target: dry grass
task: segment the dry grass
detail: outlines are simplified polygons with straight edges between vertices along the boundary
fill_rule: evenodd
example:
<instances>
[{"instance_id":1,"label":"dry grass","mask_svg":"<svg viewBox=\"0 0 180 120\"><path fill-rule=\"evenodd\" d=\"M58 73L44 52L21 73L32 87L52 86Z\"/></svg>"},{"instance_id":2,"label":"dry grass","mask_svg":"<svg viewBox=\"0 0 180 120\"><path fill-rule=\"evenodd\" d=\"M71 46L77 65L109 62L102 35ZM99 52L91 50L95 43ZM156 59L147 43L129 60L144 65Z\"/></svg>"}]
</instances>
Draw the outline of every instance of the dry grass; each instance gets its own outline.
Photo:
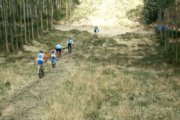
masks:
<instances>
[{"instance_id":1,"label":"dry grass","mask_svg":"<svg viewBox=\"0 0 180 120\"><path fill-rule=\"evenodd\" d=\"M70 80L65 82L61 86L59 93L53 100L51 105L46 114L50 120L83 120L85 119L90 120L113 119L136 120L143 119L141 120L151 119L155 120L164 119L168 119L177 120L179 114L177 113L179 102L175 100L178 98L178 91L171 89L172 86L165 82L164 79L155 74L151 77L147 77L148 79L140 78L147 76L142 73L137 77L137 73L135 74L130 73L126 74L119 71L112 65L103 67L101 66L96 66L92 64L85 65L87 66L81 66L77 68L82 71L80 75L78 71L76 71L70 76ZM165 80L169 82L169 79ZM154 79L155 75L157 78Z\"/></svg>"},{"instance_id":2,"label":"dry grass","mask_svg":"<svg viewBox=\"0 0 180 120\"><path fill-rule=\"evenodd\" d=\"M7 94L8 93L12 95L17 90L27 85L32 82L37 80L37 69L35 61L36 54L40 48L45 48L37 42L32 43L35 45L31 46L24 46L24 51L19 51L18 53L10 55L9 56L5 58L3 57L5 60L0 65L0 75L1 73L0 80L0 96L3 97L3 94Z\"/></svg>"},{"instance_id":3,"label":"dry grass","mask_svg":"<svg viewBox=\"0 0 180 120\"><path fill-rule=\"evenodd\" d=\"M13 93L13 91L23 85L28 84L28 82L31 82L29 81L35 78L33 78L34 74L34 70L31 66L32 65L29 65L17 62L18 63L11 63L1 66L0 74L1 72L0 80L0 84L6 88L8 88L10 93ZM1 93L4 93L4 90L7 90L5 89L3 89ZM32 68L33 70L31 70ZM27 77L28 75L28 79Z\"/></svg>"},{"instance_id":4,"label":"dry grass","mask_svg":"<svg viewBox=\"0 0 180 120\"><path fill-rule=\"evenodd\" d=\"M78 40L76 51L73 55L73 61L76 61L76 67L70 69L74 72L69 75L69 79L63 83L58 90L57 94L50 103L50 105L46 112L45 118L52 120L120 120L158 120L165 119L178 120L179 116L179 86L177 82L171 82L178 78L173 76L173 69L158 71L152 65L146 64L146 61L140 61L145 58L149 52L151 53L155 52L154 45L152 42L147 40L147 36L134 37L133 35L130 39L128 34L127 38L131 43L125 42L126 36L119 36L119 43L117 40L100 38L101 39L95 39L91 37L91 35L86 34L84 39L80 39L78 35L73 36ZM139 61L138 64L143 64L143 67L132 64L136 61ZM129 52L128 55L126 49L131 49L135 52ZM138 53L140 57L136 60L134 56L136 56ZM119 49L122 54L117 54ZM138 47L133 49L132 45ZM146 51L141 51L141 49L146 49ZM139 54L140 51L144 54ZM106 46L102 47L104 43ZM124 44L120 46L117 44ZM148 43L149 47L146 47ZM127 59L124 59L126 55Z\"/></svg>"},{"instance_id":5,"label":"dry grass","mask_svg":"<svg viewBox=\"0 0 180 120\"><path fill-rule=\"evenodd\" d=\"M61 42L65 43L67 37L70 35L74 36L76 48L74 50L72 55L68 55L64 52L65 60L61 63L68 65L63 70L58 73L51 73L47 82L48 83L53 75L56 80L59 85L56 89L52 86L47 86L54 90L54 94L47 96L48 100L43 99L46 105L44 112L44 114L39 116L39 119L58 120L167 120L176 120L180 117L179 110L180 100L179 91L180 93L179 84L179 77L174 75L174 70L161 59L162 64L159 64L160 68L158 70L150 61L156 62L155 58L149 58L148 54L154 54L155 50L154 45L151 40L147 41L148 37L136 34L117 36L113 38L93 38L91 34L74 30L69 32L64 32L60 35L61 32L55 31L45 36L46 40L42 39L42 43L52 46L57 42ZM10 90L14 87L20 86L25 83L35 80L34 75L31 75L27 78L23 71L33 72L37 69L34 63L24 65L23 61L27 60L22 59L14 64L9 64L1 67L2 78L1 83L6 84L4 83L10 82ZM58 81L62 76L65 80L61 82ZM27 53L23 54L21 56L27 56ZM54 39L54 41L49 41L49 39ZM167 71L163 70L168 67ZM34 53L28 53L29 54L34 55Z\"/></svg>"},{"instance_id":6,"label":"dry grass","mask_svg":"<svg viewBox=\"0 0 180 120\"><path fill-rule=\"evenodd\" d=\"M180 116L180 91L179 76L174 76L174 69L165 63L163 59L157 57L159 52L156 47L156 37L152 38L148 34L140 33L128 33L110 38L100 37L95 39L91 33L74 30L68 31L70 32L56 31L45 34L43 38L41 38L40 43L34 43L37 48L51 49L58 42L62 43L64 48L66 45L66 41L69 36L72 36L75 40L75 48L72 55L63 54L65 60L60 63L68 65L63 69L59 69L63 71L55 71L58 73L50 73L47 79L41 83L42 87L47 87L47 91L53 94L45 94L44 98L38 97L39 101L31 99L21 106L26 106L27 103L35 102L36 103L44 108L43 114L38 117L44 120L124 120L179 120ZM0 70L1 74L0 79L0 84L5 87L0 86L0 90L10 89L12 90L37 79L34 74L26 74L26 70L28 73L32 73L37 70L34 62L32 62L35 55L35 51L30 51L8 60L15 62L6 65L2 65ZM101 9L97 11L95 18L91 19L95 22L100 22L96 18L103 16L102 19L108 19L112 17L115 19L120 18L120 24L124 27L134 27L136 23L127 19L126 13L142 4L142 0L120 0L122 1L114 0L111 2L113 4L118 3L123 4L115 17L113 14L104 15L102 11L107 10L111 6L109 1L105 0L100 0L97 5L101 5L102 1L106 3ZM87 6L83 6L84 2L79 6L85 8L82 8L87 10L82 13L77 10L75 13L78 13L74 18L89 15L91 16L92 8L96 8L100 6L92 6L88 11ZM73 23L82 25L87 23L88 20L81 20ZM95 1L84 1L88 3L88 8ZM109 33L116 32L120 32L112 29ZM110 22L114 22L119 24L119 21L108 21ZM54 84L49 84L53 78ZM29 48L26 46L27 50L34 48L34 47ZM111 14L114 10L110 9ZM56 84L57 81L57 86L50 86ZM37 95L41 94L36 91ZM40 113L38 110L34 112ZM114 11L117 12L117 7ZM40 90L42 89L35 86Z\"/></svg>"}]
</instances>

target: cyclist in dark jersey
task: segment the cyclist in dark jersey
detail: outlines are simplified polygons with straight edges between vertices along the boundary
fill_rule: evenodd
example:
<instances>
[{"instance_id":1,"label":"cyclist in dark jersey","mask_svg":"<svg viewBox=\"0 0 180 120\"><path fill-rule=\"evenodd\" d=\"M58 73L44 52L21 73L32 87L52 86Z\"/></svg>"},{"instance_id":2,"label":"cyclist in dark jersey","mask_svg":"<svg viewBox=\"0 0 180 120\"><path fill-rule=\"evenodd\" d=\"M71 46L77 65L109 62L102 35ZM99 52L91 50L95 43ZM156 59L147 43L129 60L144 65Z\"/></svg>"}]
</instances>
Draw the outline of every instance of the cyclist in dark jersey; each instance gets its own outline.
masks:
<instances>
[{"instance_id":1,"label":"cyclist in dark jersey","mask_svg":"<svg viewBox=\"0 0 180 120\"><path fill-rule=\"evenodd\" d=\"M94 28L94 36L97 37L97 33L99 32L99 29L96 25Z\"/></svg>"},{"instance_id":2,"label":"cyclist in dark jersey","mask_svg":"<svg viewBox=\"0 0 180 120\"><path fill-rule=\"evenodd\" d=\"M72 48L72 47L74 43L72 38L69 38L67 42L68 52L71 52Z\"/></svg>"}]
</instances>

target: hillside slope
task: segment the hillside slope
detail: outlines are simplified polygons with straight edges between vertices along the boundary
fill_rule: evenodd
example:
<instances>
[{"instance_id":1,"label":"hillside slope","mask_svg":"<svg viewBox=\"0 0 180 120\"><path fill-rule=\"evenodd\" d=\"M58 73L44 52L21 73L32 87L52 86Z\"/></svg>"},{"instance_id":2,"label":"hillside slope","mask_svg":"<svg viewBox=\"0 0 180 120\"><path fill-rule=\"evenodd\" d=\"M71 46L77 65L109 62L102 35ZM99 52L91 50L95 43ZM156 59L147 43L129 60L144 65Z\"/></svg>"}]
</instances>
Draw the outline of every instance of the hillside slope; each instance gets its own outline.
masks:
<instances>
[{"instance_id":1,"label":"hillside slope","mask_svg":"<svg viewBox=\"0 0 180 120\"><path fill-rule=\"evenodd\" d=\"M135 21L128 19L128 15L131 10L134 10L139 8L143 6L143 0L96 0L98 1L90 0L80 0L80 4L81 3L74 12L71 18L71 20L76 21L72 23L74 24L72 25L85 25L96 26L94 25L101 26L123 26L130 27L135 26L139 24L137 21ZM137 18L139 17L137 16L136 16Z\"/></svg>"},{"instance_id":2,"label":"hillside slope","mask_svg":"<svg viewBox=\"0 0 180 120\"><path fill-rule=\"evenodd\" d=\"M23 82L32 81L29 85L14 90L13 94L8 94L0 100L0 120L23 120L28 119L41 120L39 119L48 120L157 120L161 119L176 120L180 117L179 112L179 104L180 98L179 94L180 90L179 83L179 76L175 74L174 68L166 64L161 56L161 52L156 50L160 48L159 47L156 42L157 38L153 35L138 33L128 33L108 38L96 38L91 34L85 31L83 32L75 30L70 31L55 31L48 34L42 38L42 42L49 47L58 42L65 43L68 36L72 36L75 40L75 47L72 54L68 54L66 49L63 52L62 58L58 62L56 68L52 69L49 63L45 65L46 75L44 79L38 81L38 76L35 74L31 74L24 76ZM33 65L35 71L36 69L35 62ZM25 69L29 72L32 69ZM23 63L21 64L24 66L27 64ZM12 73L18 70L15 70L10 72ZM18 79L14 79L15 82Z\"/></svg>"},{"instance_id":3,"label":"hillside slope","mask_svg":"<svg viewBox=\"0 0 180 120\"><path fill-rule=\"evenodd\" d=\"M149 31L145 31L143 25L139 22L140 20L141 12L143 5L143 0L96 0L98 1L90 0L80 0L80 5L77 6L69 20L62 21L60 22L64 24L59 24L55 26L56 29L64 31L68 31L73 29L77 29L81 31L87 31L91 33L93 33L93 27L95 26L99 26L100 32L99 36L115 36L120 34L124 34L127 32L143 32L149 34Z\"/></svg>"},{"instance_id":4,"label":"hillside slope","mask_svg":"<svg viewBox=\"0 0 180 120\"><path fill-rule=\"evenodd\" d=\"M136 19L130 20L127 14L129 11L136 8L143 3L142 0L99 0L95 2L94 0L81 0L81 4L74 12L74 16L68 21L66 25L59 25L55 27L58 29L44 34L38 42L33 43L33 46L26 46L24 51L20 55L9 58L0 66L0 70L2 82L7 86L1 95L0 100L0 120L24 120L28 119L39 120L167 120L179 120L180 116L179 112L180 110L180 84L179 80L180 78L179 71L166 63L162 55L163 51L157 40L157 38L152 29L143 29L143 25L137 23ZM40 80L36 74L37 66L34 60L37 50L43 48L49 55L49 50L59 42L66 48L66 39L70 37L74 38L74 46L72 54L68 54L67 49L63 51L62 57L57 63L56 68L52 68L49 60L45 65L46 74L44 78ZM94 25L100 26L101 31L99 37L94 37L92 30ZM138 25L140 29L134 29ZM93 11L96 7L97 11ZM0 90L2 89L1 85Z\"/></svg>"}]
</instances>

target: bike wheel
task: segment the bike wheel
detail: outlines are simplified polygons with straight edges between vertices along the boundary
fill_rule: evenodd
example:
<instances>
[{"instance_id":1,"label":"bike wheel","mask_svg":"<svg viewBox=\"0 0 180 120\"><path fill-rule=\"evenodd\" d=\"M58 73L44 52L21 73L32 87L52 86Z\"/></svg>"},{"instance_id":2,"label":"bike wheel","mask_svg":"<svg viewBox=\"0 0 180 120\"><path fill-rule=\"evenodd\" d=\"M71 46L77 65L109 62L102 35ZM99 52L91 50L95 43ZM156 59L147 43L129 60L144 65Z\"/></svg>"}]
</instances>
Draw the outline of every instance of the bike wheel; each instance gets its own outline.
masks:
<instances>
[{"instance_id":1,"label":"bike wheel","mask_svg":"<svg viewBox=\"0 0 180 120\"><path fill-rule=\"evenodd\" d=\"M44 77L45 76L44 67L42 70L42 77Z\"/></svg>"},{"instance_id":2,"label":"bike wheel","mask_svg":"<svg viewBox=\"0 0 180 120\"><path fill-rule=\"evenodd\" d=\"M39 77L40 79L44 77L45 73L44 75L44 71L43 67L40 67L39 72Z\"/></svg>"},{"instance_id":3,"label":"bike wheel","mask_svg":"<svg viewBox=\"0 0 180 120\"><path fill-rule=\"evenodd\" d=\"M42 71L40 70L39 71L39 75L38 73L40 80L43 76Z\"/></svg>"},{"instance_id":4,"label":"bike wheel","mask_svg":"<svg viewBox=\"0 0 180 120\"><path fill-rule=\"evenodd\" d=\"M52 69L53 68L55 68L56 60L57 59L53 57L54 58L51 58Z\"/></svg>"},{"instance_id":5,"label":"bike wheel","mask_svg":"<svg viewBox=\"0 0 180 120\"><path fill-rule=\"evenodd\" d=\"M68 53L71 53L72 52L72 48L69 48L68 51Z\"/></svg>"},{"instance_id":6,"label":"bike wheel","mask_svg":"<svg viewBox=\"0 0 180 120\"><path fill-rule=\"evenodd\" d=\"M61 56L61 53L59 51L58 53L58 58L62 57Z\"/></svg>"},{"instance_id":7,"label":"bike wheel","mask_svg":"<svg viewBox=\"0 0 180 120\"><path fill-rule=\"evenodd\" d=\"M55 68L55 63L52 63L52 68Z\"/></svg>"}]
</instances>

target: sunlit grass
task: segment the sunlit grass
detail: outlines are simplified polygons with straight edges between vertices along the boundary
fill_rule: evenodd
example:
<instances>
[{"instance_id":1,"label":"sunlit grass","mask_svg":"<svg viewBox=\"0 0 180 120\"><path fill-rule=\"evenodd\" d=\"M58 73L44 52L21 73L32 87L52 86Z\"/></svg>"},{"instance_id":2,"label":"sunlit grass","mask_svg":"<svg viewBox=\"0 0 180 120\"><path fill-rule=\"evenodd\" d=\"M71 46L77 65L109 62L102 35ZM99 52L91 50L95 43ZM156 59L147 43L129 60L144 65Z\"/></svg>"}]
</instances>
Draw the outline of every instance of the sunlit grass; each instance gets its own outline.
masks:
<instances>
[{"instance_id":1,"label":"sunlit grass","mask_svg":"<svg viewBox=\"0 0 180 120\"><path fill-rule=\"evenodd\" d=\"M118 70L114 65L101 67L101 65L97 65L91 63L85 64L77 68L82 71L80 75L77 71L70 76L70 79L62 84L59 93L53 100L47 113L47 117L51 120L62 119L68 119L66 120L74 119L78 119L82 120L86 119L90 120L97 119L95 120L108 119L119 119L126 120L151 119L155 120L164 119L171 119L175 120L179 117L178 111L178 107L179 101L175 100L178 98L178 91L172 89L173 85L168 82L172 79L166 79L166 80L162 77L155 73L148 73L142 72L137 74L135 73L123 73ZM133 71L136 72L136 70Z\"/></svg>"},{"instance_id":2,"label":"sunlit grass","mask_svg":"<svg viewBox=\"0 0 180 120\"><path fill-rule=\"evenodd\" d=\"M78 120L104 120L108 119L123 120L154 120L167 119L178 120L179 116L179 90L178 86L179 82L177 83L176 77L173 77L173 72L170 68L168 71L164 71L162 66L161 70L157 72L156 68L146 63L146 61L139 61L146 56L146 51L142 51L143 55L138 53L142 50L140 49L145 49L151 52L155 51L150 47L146 48L146 44L147 40L143 38L147 36L128 34L127 35L119 36L120 43L113 41L111 42L112 39L107 39L101 40L104 38L96 39L92 39L90 35L86 35L84 39L80 39L78 35L74 37L80 41L77 46L76 51L72 57L75 62L76 60L76 67L72 68L74 72L70 75L68 80L64 82L58 90L58 93L49 104L50 104L49 108L46 111L46 118L53 120L69 120L73 119ZM125 42L123 44L120 42L127 38L131 42L139 49L131 48L132 46ZM143 64L143 66L132 65L135 61L139 64ZM133 52L127 52L126 49L132 49ZM132 56L137 56L137 54L142 57L137 58ZM142 45L138 45L140 40ZM103 44L107 44L104 47ZM165 75L168 74L168 77Z\"/></svg>"},{"instance_id":3,"label":"sunlit grass","mask_svg":"<svg viewBox=\"0 0 180 120\"><path fill-rule=\"evenodd\" d=\"M174 77L174 70L170 67L160 58L161 63L158 69L153 65L147 62L152 61L156 62L154 58L147 58L149 53L153 53L154 51L153 44L147 47L147 41L146 36L135 34L130 34L132 33L114 37L119 40L104 38L95 38L89 33L74 30L70 32L64 32L60 35L61 32L55 31L45 36L46 40L42 39L41 43L48 45L45 49L50 49L56 42L60 42L66 45L66 40L70 35L74 36L75 42L75 48L73 54L69 55L65 53L62 54L69 59L61 62L67 62L69 66L58 73L50 73L50 79L52 75L56 81L65 74L68 78L60 83L57 88L53 88L55 91L55 95L50 95L46 101L45 113L41 116L41 119L56 120L165 120L177 120L180 116L179 112L180 98L179 93L180 91L179 86L180 84L178 75ZM33 58L36 54L35 52L25 52L17 57L10 57L8 61L15 58L12 63L1 65L1 74L0 78L1 82L0 90L0 94L11 89L14 89L34 80L37 80L37 74L27 74L36 72L37 68ZM126 41L126 36L129 43ZM135 48L132 47L133 44ZM138 55L141 57L136 57Z\"/></svg>"}]
</instances>

